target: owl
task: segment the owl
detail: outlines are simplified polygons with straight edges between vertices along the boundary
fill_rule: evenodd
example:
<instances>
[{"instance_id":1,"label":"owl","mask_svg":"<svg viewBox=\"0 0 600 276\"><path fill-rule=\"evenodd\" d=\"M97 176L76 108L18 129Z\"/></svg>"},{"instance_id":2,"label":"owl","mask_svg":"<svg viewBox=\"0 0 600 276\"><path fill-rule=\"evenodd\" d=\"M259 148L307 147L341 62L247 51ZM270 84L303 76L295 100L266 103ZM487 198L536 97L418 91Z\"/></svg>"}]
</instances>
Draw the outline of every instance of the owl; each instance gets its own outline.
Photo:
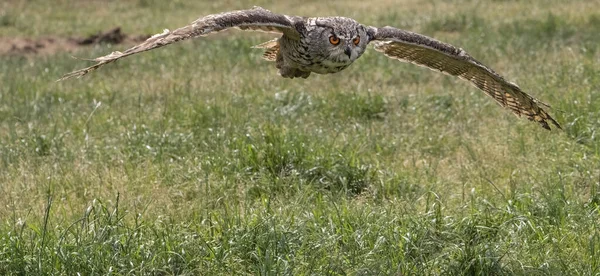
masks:
<instances>
[{"instance_id":1,"label":"owl","mask_svg":"<svg viewBox=\"0 0 600 276\"><path fill-rule=\"evenodd\" d=\"M172 31L165 29L162 33L154 35L142 43L122 52L116 51L104 56L93 59L97 63L89 67L66 74L59 81L73 77L80 77L100 67L124 57L168 45L182 40L211 34L233 28L244 30L262 31L280 34L277 38L254 47L264 49L264 59L274 62L279 74L285 78L308 78L311 73L328 74L340 72L349 66L365 52L367 45L373 42L375 50L390 58L419 65L464 79L490 96L501 106L508 108L518 117L522 116L539 124L544 128L550 130L549 122L560 129L560 125L542 107L547 105L524 92L515 84L508 81L491 69L473 58L462 49L423 35L387 26L380 28L361 24L353 19L344 17L306 17L281 15L259 7L210 15L200 18L188 25Z\"/></svg>"}]
</instances>

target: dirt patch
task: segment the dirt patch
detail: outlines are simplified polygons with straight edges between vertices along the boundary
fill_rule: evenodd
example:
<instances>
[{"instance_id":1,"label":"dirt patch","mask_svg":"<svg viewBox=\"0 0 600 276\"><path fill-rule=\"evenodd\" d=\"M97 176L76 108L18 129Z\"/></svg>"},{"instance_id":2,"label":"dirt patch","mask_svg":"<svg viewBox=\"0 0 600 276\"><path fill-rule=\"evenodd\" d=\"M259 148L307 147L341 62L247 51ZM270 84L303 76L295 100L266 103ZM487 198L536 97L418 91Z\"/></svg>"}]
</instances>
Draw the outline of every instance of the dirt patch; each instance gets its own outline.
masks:
<instances>
[{"instance_id":1,"label":"dirt patch","mask_svg":"<svg viewBox=\"0 0 600 276\"><path fill-rule=\"evenodd\" d=\"M51 54L59 52L72 52L80 48L98 44L133 44L141 42L151 36L143 35L133 36L122 33L120 26L107 31L102 32L86 37L79 38L75 37L50 37L52 36L37 38L22 38L0 37L0 55L28 55Z\"/></svg>"}]
</instances>

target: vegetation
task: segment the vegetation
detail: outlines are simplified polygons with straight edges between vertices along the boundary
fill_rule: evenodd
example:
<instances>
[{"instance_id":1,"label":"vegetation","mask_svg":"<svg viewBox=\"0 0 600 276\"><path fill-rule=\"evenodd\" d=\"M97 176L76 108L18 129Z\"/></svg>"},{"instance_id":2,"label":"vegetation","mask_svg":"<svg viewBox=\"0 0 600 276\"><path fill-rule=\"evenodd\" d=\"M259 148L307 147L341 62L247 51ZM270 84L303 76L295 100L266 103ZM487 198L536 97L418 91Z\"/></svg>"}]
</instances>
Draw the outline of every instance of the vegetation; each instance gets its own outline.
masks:
<instances>
[{"instance_id":1,"label":"vegetation","mask_svg":"<svg viewBox=\"0 0 600 276\"><path fill-rule=\"evenodd\" d=\"M277 12L302 15L346 15L373 26L390 25L421 32L461 47L554 108L549 110L565 129L548 132L536 124L515 117L465 82L425 69L391 60L371 50L351 67L336 75L312 75L308 80L279 78L272 63L260 60L261 52L250 47L274 37L269 34L233 33L185 42L125 59L78 80L54 83L63 74L88 64L61 52L50 55L0 55L0 275L77 274L226 274L407 275L450 274L500 275L507 274L600 275L600 62L600 2L583 0L499 1L339 1L335 2L207 1L34 1L0 2L0 37L80 36L112 28L117 21L128 34L149 34L175 28L206 14L260 5ZM80 49L72 55L92 58L126 46L103 45Z\"/></svg>"}]
</instances>

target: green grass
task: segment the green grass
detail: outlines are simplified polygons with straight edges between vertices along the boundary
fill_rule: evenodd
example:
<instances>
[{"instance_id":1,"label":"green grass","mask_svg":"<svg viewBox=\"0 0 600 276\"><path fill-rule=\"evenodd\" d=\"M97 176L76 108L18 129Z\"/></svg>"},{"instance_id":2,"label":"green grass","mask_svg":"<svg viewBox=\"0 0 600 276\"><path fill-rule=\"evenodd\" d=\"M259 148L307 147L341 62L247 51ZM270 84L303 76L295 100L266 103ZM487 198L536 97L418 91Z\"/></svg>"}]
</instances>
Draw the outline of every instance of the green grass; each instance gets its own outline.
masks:
<instances>
[{"instance_id":1,"label":"green grass","mask_svg":"<svg viewBox=\"0 0 600 276\"><path fill-rule=\"evenodd\" d=\"M63 274L108 274L415 275L445 274L494 275L600 275L600 92L600 6L593 1L403 1L365 1L300 4L296 2L223 3L147 1L55 1L12 1L0 4L0 36L84 35L113 27L119 21L126 33L141 34L176 27L208 13L260 5L278 12L303 15L340 14L357 18L368 25L391 25L425 33L461 47L555 109L550 110L565 131L547 131L498 107L490 98L461 80L392 60L372 50L344 72L333 75L313 75L307 80L280 79L273 64L260 60L261 52L249 47L272 38L269 34L238 33L185 42L123 60L78 80L54 83L63 74L87 64L64 53L39 56L0 56L0 275ZM124 47L107 45L80 49L75 55L88 58Z\"/></svg>"}]
</instances>

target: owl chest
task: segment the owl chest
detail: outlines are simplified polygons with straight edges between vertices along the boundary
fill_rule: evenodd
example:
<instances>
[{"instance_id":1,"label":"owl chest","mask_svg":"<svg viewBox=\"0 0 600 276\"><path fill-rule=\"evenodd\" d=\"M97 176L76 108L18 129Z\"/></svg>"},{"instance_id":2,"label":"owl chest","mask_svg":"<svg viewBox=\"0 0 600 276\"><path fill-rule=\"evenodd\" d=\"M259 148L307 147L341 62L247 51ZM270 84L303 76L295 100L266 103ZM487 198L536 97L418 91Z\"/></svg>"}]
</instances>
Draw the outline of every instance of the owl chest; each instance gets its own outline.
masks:
<instances>
[{"instance_id":1,"label":"owl chest","mask_svg":"<svg viewBox=\"0 0 600 276\"><path fill-rule=\"evenodd\" d=\"M299 41L289 40L282 40L281 43L282 52L286 59L287 59L292 63L303 66L307 66L313 63L316 58L314 52L311 47L307 42L303 40Z\"/></svg>"},{"instance_id":2,"label":"owl chest","mask_svg":"<svg viewBox=\"0 0 600 276\"><path fill-rule=\"evenodd\" d=\"M341 62L333 60L323 59L325 60L317 61L313 64L312 71L318 73L323 74L332 73L336 73L341 71L347 68L351 63L352 62Z\"/></svg>"},{"instance_id":3,"label":"owl chest","mask_svg":"<svg viewBox=\"0 0 600 276\"><path fill-rule=\"evenodd\" d=\"M303 41L294 41L294 44L285 45L282 43L282 49L285 57L291 65L304 71L308 71L322 74L335 73L346 69L351 63L349 60L347 61L331 59L331 57L325 53L311 49L312 45L310 43Z\"/></svg>"}]
</instances>

